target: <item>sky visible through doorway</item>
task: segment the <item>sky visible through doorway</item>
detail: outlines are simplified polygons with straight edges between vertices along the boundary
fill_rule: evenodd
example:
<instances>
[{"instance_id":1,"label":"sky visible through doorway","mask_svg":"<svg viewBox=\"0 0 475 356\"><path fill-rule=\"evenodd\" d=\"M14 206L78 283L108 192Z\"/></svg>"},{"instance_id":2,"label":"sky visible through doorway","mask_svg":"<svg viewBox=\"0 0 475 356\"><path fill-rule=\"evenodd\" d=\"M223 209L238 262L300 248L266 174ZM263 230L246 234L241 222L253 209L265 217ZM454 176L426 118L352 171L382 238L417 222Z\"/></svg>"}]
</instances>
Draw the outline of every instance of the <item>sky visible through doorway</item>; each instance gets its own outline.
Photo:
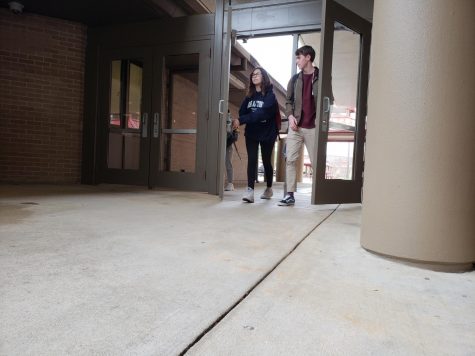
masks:
<instances>
[{"instance_id":1,"label":"sky visible through doorway","mask_svg":"<svg viewBox=\"0 0 475 356\"><path fill-rule=\"evenodd\" d=\"M255 38L249 38L245 44L241 39L239 42L261 65L275 80L285 88L291 76L293 51L292 53L292 43L293 39L291 35L287 35L283 36L279 36Z\"/></svg>"}]
</instances>

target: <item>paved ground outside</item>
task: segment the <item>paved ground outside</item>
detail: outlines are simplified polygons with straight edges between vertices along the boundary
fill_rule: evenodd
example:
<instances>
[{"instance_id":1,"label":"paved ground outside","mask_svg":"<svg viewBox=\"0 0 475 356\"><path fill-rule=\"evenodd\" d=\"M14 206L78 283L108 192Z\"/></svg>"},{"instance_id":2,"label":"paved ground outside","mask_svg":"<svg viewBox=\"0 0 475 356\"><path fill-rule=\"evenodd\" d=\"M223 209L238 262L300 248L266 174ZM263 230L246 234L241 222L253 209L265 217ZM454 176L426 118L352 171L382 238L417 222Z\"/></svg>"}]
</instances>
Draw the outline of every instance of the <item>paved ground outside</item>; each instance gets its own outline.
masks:
<instances>
[{"instance_id":1,"label":"paved ground outside","mask_svg":"<svg viewBox=\"0 0 475 356\"><path fill-rule=\"evenodd\" d=\"M452 274L419 269L380 258L365 251L359 244L360 205L310 206L309 185L304 185L297 196L297 206L290 208L276 206L283 187L277 184L275 195L270 201L258 199L264 184L258 184L255 204L245 204L240 201L243 190L226 193L223 201L205 194L155 190L120 186L0 186L0 355L174 355L182 353L193 355L280 355L370 354L417 355L473 355L475 348L475 272Z\"/></svg>"}]
</instances>

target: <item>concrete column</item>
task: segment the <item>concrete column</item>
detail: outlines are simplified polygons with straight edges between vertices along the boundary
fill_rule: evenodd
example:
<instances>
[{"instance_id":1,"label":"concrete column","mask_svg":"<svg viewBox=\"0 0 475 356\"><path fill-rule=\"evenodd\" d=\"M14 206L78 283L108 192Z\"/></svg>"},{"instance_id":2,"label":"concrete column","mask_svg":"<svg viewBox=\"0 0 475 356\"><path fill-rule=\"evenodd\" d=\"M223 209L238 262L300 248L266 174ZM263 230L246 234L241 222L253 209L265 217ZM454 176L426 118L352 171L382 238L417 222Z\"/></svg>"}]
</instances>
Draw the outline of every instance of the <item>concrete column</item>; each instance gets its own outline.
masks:
<instances>
[{"instance_id":1,"label":"concrete column","mask_svg":"<svg viewBox=\"0 0 475 356\"><path fill-rule=\"evenodd\" d=\"M455 270L470 268L475 260L475 97L475 0L375 0L373 22L367 130L366 160L363 205L361 243L364 248L377 253L427 265L432 268Z\"/></svg>"}]
</instances>

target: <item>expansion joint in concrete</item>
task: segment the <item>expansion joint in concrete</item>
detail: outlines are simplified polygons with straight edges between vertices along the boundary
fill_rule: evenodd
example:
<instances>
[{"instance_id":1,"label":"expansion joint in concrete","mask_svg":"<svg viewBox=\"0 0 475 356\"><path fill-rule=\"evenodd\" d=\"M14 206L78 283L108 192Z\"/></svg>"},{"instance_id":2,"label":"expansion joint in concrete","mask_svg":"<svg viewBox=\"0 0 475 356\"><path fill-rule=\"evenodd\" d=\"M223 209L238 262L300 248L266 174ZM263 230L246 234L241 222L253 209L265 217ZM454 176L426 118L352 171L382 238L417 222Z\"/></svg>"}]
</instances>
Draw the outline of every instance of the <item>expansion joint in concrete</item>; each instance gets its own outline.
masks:
<instances>
[{"instance_id":1,"label":"expansion joint in concrete","mask_svg":"<svg viewBox=\"0 0 475 356\"><path fill-rule=\"evenodd\" d=\"M243 296L232 305L212 323L201 333L178 355L183 356L207 334L216 326L233 310L242 303L251 292L255 289L283 262L298 248L303 241L304 241L340 207L338 204L328 215L306 233L303 238L299 240L291 250L286 254L268 271L252 286L246 292Z\"/></svg>"}]
</instances>

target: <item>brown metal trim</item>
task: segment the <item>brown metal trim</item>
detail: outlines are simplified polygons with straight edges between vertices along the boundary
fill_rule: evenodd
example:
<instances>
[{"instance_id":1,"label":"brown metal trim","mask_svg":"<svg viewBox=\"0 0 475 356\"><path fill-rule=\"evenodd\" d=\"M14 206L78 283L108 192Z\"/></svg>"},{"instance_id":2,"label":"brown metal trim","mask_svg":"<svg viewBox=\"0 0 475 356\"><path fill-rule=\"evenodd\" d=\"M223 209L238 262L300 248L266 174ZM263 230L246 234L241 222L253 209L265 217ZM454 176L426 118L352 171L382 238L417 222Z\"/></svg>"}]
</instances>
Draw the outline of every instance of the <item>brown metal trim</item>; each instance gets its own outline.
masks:
<instances>
[{"instance_id":1,"label":"brown metal trim","mask_svg":"<svg viewBox=\"0 0 475 356\"><path fill-rule=\"evenodd\" d=\"M328 96L331 91L331 78L332 68L334 23L338 22L360 34L361 38L357 95L357 108L355 142L355 147L353 161L353 180L325 179L327 142L331 141L328 131L321 131L321 122L317 125L316 164L317 170L313 178L312 204L343 203L361 203L361 190L363 182L365 129L365 121L367 110L367 98L369 70L369 54L371 38L371 23L332 0L323 0L323 6L324 19L322 19L323 33L321 47L321 60L320 64L321 76L321 81L319 85L319 97L317 112L322 121L323 115L323 97Z\"/></svg>"},{"instance_id":2,"label":"brown metal trim","mask_svg":"<svg viewBox=\"0 0 475 356\"><path fill-rule=\"evenodd\" d=\"M97 184L96 176L97 148L96 142L97 128L98 103L97 101L98 89L98 69L100 49L97 45L95 31L89 28L87 33L88 42L86 50L84 97L83 137L82 144L81 184Z\"/></svg>"}]
</instances>

